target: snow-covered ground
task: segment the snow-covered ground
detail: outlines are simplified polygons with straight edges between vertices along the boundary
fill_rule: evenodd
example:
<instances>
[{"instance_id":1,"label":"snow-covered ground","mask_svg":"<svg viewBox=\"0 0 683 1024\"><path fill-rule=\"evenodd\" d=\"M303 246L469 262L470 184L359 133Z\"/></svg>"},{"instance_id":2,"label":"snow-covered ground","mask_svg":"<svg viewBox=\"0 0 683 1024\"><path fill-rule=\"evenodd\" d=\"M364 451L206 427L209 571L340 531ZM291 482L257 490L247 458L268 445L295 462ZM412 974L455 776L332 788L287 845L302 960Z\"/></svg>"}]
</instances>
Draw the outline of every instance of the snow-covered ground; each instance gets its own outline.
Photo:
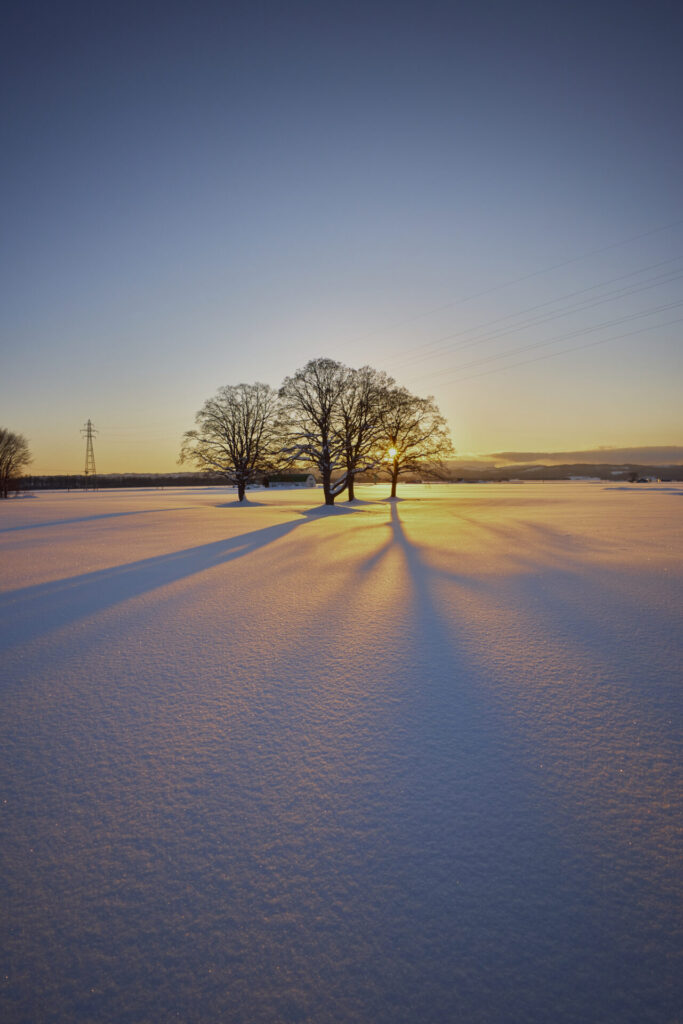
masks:
<instances>
[{"instance_id":1,"label":"snow-covered ground","mask_svg":"<svg viewBox=\"0 0 683 1024\"><path fill-rule=\"evenodd\" d=\"M233 492L216 489L54 493L0 503L1 824L2 945L0 1019L9 1022L197 1022L366 1022L370 1024L595 1024L681 1021L680 807L681 532L683 487L561 484L403 486L401 502L386 502L387 486L359 488L360 502L321 514L321 490L252 491L250 507L235 507Z\"/></svg>"}]
</instances>

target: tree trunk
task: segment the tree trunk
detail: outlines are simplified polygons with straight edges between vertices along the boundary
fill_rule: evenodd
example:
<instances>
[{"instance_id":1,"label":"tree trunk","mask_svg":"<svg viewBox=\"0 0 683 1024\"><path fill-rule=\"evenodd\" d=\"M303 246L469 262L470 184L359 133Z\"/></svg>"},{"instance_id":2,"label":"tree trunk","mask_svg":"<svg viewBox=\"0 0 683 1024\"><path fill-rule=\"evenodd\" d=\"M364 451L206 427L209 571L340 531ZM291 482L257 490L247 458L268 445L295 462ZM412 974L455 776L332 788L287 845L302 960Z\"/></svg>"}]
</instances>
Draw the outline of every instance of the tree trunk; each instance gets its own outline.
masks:
<instances>
[{"instance_id":1,"label":"tree trunk","mask_svg":"<svg viewBox=\"0 0 683 1024\"><path fill-rule=\"evenodd\" d=\"M397 484L398 478L399 473L398 472L399 468L397 462L394 462L392 469L392 477L391 496L392 498L396 497Z\"/></svg>"},{"instance_id":2,"label":"tree trunk","mask_svg":"<svg viewBox=\"0 0 683 1024\"><path fill-rule=\"evenodd\" d=\"M238 501L241 502L244 500L246 487L244 480L239 480L237 484L238 492Z\"/></svg>"},{"instance_id":3,"label":"tree trunk","mask_svg":"<svg viewBox=\"0 0 683 1024\"><path fill-rule=\"evenodd\" d=\"M334 505L334 496L331 492L331 470L325 466L321 471L325 500L325 505L332 506Z\"/></svg>"},{"instance_id":4,"label":"tree trunk","mask_svg":"<svg viewBox=\"0 0 683 1024\"><path fill-rule=\"evenodd\" d=\"M355 498L354 483L354 472L349 472L347 476L348 500L352 502Z\"/></svg>"}]
</instances>

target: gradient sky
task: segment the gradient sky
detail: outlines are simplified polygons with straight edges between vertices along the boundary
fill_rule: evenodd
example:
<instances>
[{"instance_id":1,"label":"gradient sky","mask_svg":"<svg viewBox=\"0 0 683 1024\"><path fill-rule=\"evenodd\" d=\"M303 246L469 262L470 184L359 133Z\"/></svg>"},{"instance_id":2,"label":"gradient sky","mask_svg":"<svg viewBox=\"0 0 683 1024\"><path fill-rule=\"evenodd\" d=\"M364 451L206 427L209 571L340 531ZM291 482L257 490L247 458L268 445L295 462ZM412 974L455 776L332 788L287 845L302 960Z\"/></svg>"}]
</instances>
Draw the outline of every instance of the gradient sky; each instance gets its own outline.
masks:
<instances>
[{"instance_id":1,"label":"gradient sky","mask_svg":"<svg viewBox=\"0 0 683 1024\"><path fill-rule=\"evenodd\" d=\"M683 12L677 3L240 3L29 3L12 7L2 32L2 165L0 424L25 433L34 449L34 472L80 472L85 456L79 429L89 417L99 430L95 448L98 471L173 471L181 438L201 404L221 385L262 379L274 386L309 359L321 355L387 370L418 394L433 394L449 420L459 453L550 451L683 443L680 393L683 314L683 229L682 178Z\"/></svg>"}]
</instances>

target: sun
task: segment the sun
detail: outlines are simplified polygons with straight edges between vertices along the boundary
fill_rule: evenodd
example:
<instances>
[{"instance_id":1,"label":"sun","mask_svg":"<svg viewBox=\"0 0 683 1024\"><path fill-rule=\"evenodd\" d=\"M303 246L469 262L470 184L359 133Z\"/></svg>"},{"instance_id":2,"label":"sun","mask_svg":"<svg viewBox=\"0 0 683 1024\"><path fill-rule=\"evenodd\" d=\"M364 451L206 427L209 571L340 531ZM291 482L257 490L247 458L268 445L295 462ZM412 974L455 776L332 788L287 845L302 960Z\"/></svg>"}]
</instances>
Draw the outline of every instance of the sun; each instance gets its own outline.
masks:
<instances>
[{"instance_id":1,"label":"sun","mask_svg":"<svg viewBox=\"0 0 683 1024\"><path fill-rule=\"evenodd\" d=\"M391 461L393 461L396 457L398 453L397 449L392 447L388 451L388 455Z\"/></svg>"}]
</instances>

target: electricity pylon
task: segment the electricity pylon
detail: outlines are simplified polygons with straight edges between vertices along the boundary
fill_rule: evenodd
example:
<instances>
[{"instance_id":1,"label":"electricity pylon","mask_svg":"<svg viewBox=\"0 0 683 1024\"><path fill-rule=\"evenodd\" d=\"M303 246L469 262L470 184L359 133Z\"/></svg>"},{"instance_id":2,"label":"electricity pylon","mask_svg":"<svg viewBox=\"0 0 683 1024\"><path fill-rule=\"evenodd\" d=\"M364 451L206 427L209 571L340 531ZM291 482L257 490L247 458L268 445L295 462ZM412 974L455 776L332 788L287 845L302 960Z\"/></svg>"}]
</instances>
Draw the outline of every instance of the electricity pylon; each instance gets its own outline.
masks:
<instances>
[{"instance_id":1,"label":"electricity pylon","mask_svg":"<svg viewBox=\"0 0 683 1024\"><path fill-rule=\"evenodd\" d=\"M95 478L96 472L93 442L93 436L97 431L89 418L80 433L86 437L85 469L84 470L86 488L88 487L88 478Z\"/></svg>"}]
</instances>

